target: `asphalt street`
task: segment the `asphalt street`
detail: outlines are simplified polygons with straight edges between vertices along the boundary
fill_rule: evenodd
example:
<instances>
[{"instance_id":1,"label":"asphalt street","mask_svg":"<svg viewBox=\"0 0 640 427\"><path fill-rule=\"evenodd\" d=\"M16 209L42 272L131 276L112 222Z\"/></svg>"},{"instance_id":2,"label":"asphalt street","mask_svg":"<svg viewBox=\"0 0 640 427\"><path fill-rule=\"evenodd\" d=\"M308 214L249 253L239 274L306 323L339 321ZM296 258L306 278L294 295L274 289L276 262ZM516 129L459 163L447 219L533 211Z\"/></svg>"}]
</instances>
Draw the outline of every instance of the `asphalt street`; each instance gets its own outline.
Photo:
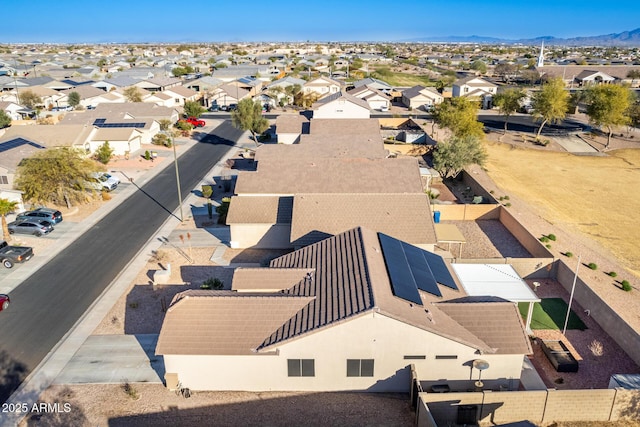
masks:
<instances>
[{"instance_id":1,"label":"asphalt street","mask_svg":"<svg viewBox=\"0 0 640 427\"><path fill-rule=\"evenodd\" d=\"M153 178L94 225L11 292L12 303L10 309L0 314L0 401L4 402L30 372L43 360L132 259L178 206L176 179L174 164L170 163ZM188 194L237 141L243 132L232 127L229 122L224 122L211 133L203 138L178 159L182 195Z\"/></svg>"}]
</instances>

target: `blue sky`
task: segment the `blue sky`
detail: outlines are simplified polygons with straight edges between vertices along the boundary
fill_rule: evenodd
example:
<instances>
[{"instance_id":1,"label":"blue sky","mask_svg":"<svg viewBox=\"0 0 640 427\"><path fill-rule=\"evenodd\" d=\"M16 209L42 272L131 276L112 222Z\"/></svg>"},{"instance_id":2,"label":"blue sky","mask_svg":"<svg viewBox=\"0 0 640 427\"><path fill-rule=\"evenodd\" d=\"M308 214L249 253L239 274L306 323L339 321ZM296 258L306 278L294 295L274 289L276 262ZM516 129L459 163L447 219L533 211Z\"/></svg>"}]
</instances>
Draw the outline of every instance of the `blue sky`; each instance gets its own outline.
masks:
<instances>
[{"instance_id":1,"label":"blue sky","mask_svg":"<svg viewBox=\"0 0 640 427\"><path fill-rule=\"evenodd\" d=\"M399 41L420 37L477 35L513 39L543 36L570 37L618 33L640 27L640 1L545 0L531 1L489 0L479 1L463 0L441 1L421 0L395 1L386 0L260 1L251 0L235 1L205 0L197 2L134 0L87 1L71 0L32 0L25 2L10 0L2 8L4 19L0 29L0 42L59 43L150 42L291 41Z\"/></svg>"}]
</instances>

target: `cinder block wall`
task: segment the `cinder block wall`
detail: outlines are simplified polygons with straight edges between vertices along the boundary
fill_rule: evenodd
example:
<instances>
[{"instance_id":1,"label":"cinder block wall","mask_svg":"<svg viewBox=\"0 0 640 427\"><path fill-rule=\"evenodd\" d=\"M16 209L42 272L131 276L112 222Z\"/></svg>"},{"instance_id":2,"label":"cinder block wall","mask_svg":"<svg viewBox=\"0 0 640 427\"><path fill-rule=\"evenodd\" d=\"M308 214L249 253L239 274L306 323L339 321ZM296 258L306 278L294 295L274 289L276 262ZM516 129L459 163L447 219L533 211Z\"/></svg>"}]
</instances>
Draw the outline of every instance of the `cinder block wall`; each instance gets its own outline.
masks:
<instances>
[{"instance_id":1,"label":"cinder block wall","mask_svg":"<svg viewBox=\"0 0 640 427\"><path fill-rule=\"evenodd\" d=\"M525 419L529 421L537 424L542 421L547 395L547 391L543 390L535 391L494 392L485 392L481 416L481 422L492 425L494 423L507 423Z\"/></svg>"},{"instance_id":2,"label":"cinder block wall","mask_svg":"<svg viewBox=\"0 0 640 427\"><path fill-rule=\"evenodd\" d=\"M615 342L633 359L636 364L640 365L640 335L604 301L578 276L576 283L574 298L584 309L590 310L590 315ZM570 294L575 274L575 272L565 264L562 259L557 262L557 280ZM612 292L624 292L621 290L612 289Z\"/></svg>"},{"instance_id":3,"label":"cinder block wall","mask_svg":"<svg viewBox=\"0 0 640 427\"><path fill-rule=\"evenodd\" d=\"M610 416L616 392L614 389L603 389L601 390L549 390L543 420L543 422L564 421L609 421Z\"/></svg>"}]
</instances>

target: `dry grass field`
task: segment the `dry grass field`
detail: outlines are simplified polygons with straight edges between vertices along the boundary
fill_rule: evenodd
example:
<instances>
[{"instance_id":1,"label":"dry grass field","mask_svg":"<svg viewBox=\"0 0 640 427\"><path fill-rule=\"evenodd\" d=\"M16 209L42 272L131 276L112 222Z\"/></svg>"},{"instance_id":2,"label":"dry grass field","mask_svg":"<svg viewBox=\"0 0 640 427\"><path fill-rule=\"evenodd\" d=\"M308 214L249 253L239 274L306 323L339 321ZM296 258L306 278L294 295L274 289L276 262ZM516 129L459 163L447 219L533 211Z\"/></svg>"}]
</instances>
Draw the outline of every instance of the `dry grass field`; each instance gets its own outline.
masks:
<instances>
[{"instance_id":1,"label":"dry grass field","mask_svg":"<svg viewBox=\"0 0 640 427\"><path fill-rule=\"evenodd\" d=\"M561 152L549 152L493 142L487 142L486 146L489 156L486 166L487 174L507 193L528 201L538 214L551 223L574 231L578 231L594 239L614 254L634 274L640 277L640 228L638 222L640 211L640 198L636 190L640 187L640 150L626 149L611 151L605 156L579 156Z\"/></svg>"}]
</instances>

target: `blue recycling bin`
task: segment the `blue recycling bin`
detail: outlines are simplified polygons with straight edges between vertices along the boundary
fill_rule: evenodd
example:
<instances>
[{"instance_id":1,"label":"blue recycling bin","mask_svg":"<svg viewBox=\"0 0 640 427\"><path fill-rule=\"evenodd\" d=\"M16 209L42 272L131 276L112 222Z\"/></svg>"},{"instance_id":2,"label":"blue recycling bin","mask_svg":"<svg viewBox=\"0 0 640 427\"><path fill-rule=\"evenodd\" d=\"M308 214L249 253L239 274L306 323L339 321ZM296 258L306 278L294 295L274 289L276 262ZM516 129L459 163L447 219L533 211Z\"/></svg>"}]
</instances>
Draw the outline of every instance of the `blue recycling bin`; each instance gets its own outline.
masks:
<instances>
[{"instance_id":1,"label":"blue recycling bin","mask_svg":"<svg viewBox=\"0 0 640 427\"><path fill-rule=\"evenodd\" d=\"M439 223L440 221L440 211L434 211L433 215L434 219L434 223Z\"/></svg>"}]
</instances>

